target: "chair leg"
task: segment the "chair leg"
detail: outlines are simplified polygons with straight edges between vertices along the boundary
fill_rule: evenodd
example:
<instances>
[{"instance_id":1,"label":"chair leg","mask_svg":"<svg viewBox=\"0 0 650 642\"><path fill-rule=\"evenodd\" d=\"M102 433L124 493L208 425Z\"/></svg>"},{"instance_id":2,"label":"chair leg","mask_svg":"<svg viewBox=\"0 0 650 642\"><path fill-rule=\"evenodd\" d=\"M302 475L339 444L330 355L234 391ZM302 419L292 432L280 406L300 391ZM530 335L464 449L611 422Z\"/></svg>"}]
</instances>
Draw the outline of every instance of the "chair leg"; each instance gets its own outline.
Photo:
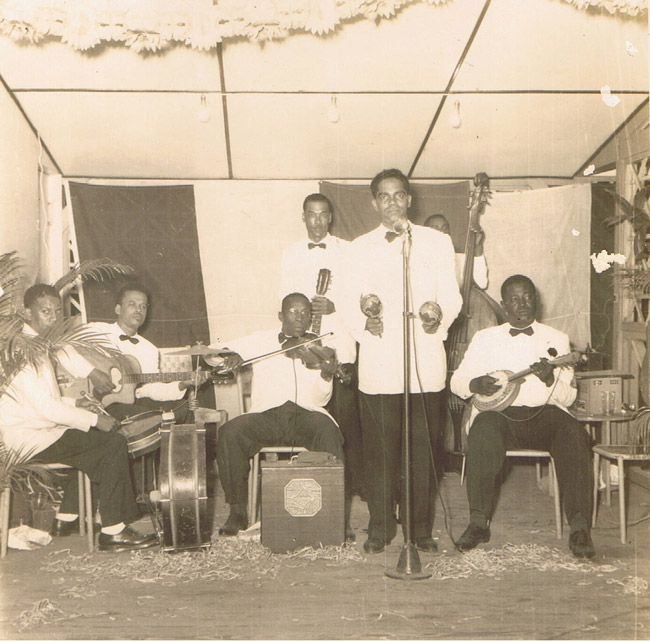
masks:
<instances>
[{"instance_id":1,"label":"chair leg","mask_svg":"<svg viewBox=\"0 0 650 642\"><path fill-rule=\"evenodd\" d=\"M253 460L252 481L251 479L252 487L252 491L249 495L249 516L251 525L257 521L258 511L258 492L259 482L260 460L259 452L254 455Z\"/></svg>"},{"instance_id":2,"label":"chair leg","mask_svg":"<svg viewBox=\"0 0 650 642\"><path fill-rule=\"evenodd\" d=\"M0 558L3 559L7 556L9 521L9 513L11 494L11 487L7 487L2 490L0 497L0 528L2 529L0 535Z\"/></svg>"},{"instance_id":3,"label":"chair leg","mask_svg":"<svg viewBox=\"0 0 650 642\"><path fill-rule=\"evenodd\" d=\"M80 470L77 471L78 477L78 500L79 522L79 532L82 536L86 534L86 513L85 490L84 482L85 474Z\"/></svg>"},{"instance_id":4,"label":"chair leg","mask_svg":"<svg viewBox=\"0 0 650 642\"><path fill-rule=\"evenodd\" d=\"M83 485L86 508L86 532L89 552L93 552L94 548L94 517L92 499L91 480L87 474L83 474Z\"/></svg>"},{"instance_id":5,"label":"chair leg","mask_svg":"<svg viewBox=\"0 0 650 642\"><path fill-rule=\"evenodd\" d=\"M466 454L463 453L462 458L462 463L460 479L460 485L462 486L464 483L465 476L466 458Z\"/></svg>"},{"instance_id":6,"label":"chair leg","mask_svg":"<svg viewBox=\"0 0 650 642\"><path fill-rule=\"evenodd\" d=\"M559 489L559 486L555 469L554 460L550 457L549 464L549 476L551 480L553 488L555 508L556 528L556 534L558 539L562 539L563 523L561 501Z\"/></svg>"},{"instance_id":7,"label":"chair leg","mask_svg":"<svg viewBox=\"0 0 650 642\"><path fill-rule=\"evenodd\" d=\"M592 519L592 527L593 529L596 525L598 508L599 490L600 455L598 453L594 453L594 487L593 496Z\"/></svg>"},{"instance_id":8,"label":"chair leg","mask_svg":"<svg viewBox=\"0 0 650 642\"><path fill-rule=\"evenodd\" d=\"M626 505L625 482L624 460L621 458L617 458L618 469L619 477L618 481L619 487L619 510L620 528L621 542L626 545Z\"/></svg>"}]
</instances>

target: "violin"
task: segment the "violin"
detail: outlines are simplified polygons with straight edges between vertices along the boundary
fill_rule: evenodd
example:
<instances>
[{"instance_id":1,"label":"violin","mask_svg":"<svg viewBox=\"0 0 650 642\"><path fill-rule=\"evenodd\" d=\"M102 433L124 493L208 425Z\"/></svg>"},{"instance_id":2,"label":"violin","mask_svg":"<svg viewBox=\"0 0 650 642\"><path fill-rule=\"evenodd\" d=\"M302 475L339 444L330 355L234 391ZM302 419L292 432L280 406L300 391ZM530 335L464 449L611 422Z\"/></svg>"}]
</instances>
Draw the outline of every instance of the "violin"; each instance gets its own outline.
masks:
<instances>
[{"instance_id":1,"label":"violin","mask_svg":"<svg viewBox=\"0 0 650 642\"><path fill-rule=\"evenodd\" d=\"M282 349L286 349L285 356L294 359L300 359L303 364L307 369L316 370L320 369L324 363L332 360L336 360L336 354L334 349L327 346L323 346L318 336L309 332L307 332L300 337L291 337L282 343ZM351 383L352 377L350 373L337 362L334 374L340 382L346 385Z\"/></svg>"}]
</instances>

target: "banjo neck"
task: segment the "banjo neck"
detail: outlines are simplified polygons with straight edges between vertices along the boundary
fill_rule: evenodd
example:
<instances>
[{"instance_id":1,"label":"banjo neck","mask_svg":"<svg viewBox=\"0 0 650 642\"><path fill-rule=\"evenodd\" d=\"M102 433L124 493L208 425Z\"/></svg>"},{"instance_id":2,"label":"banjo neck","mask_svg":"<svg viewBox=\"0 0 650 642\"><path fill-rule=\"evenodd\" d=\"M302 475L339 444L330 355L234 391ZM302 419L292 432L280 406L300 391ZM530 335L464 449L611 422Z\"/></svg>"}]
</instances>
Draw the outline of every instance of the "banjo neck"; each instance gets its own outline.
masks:
<instances>
[{"instance_id":1,"label":"banjo neck","mask_svg":"<svg viewBox=\"0 0 650 642\"><path fill-rule=\"evenodd\" d=\"M579 361L581 354L579 351L573 351L569 353L551 360L548 363L554 366L560 366L574 364ZM518 372L508 374L507 379L509 383L513 383L520 379L524 378L534 371L530 367Z\"/></svg>"}]
</instances>

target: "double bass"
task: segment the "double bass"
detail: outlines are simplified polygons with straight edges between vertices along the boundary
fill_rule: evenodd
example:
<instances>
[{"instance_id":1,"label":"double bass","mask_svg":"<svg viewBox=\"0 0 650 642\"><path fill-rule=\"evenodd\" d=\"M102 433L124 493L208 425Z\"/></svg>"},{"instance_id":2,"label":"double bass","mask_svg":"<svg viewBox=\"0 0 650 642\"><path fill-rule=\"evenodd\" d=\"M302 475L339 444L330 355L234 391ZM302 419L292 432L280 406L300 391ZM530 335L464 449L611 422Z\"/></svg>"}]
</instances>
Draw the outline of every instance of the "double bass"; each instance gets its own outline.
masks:
<instances>
[{"instance_id":1,"label":"double bass","mask_svg":"<svg viewBox=\"0 0 650 642\"><path fill-rule=\"evenodd\" d=\"M461 361L473 336L478 330L503 323L506 319L502 308L483 290L478 287L474 281L474 261L478 236L482 233L479 223L480 217L489 201L489 177L484 173L478 173L473 180L474 187L471 195L469 209L469 221L464 254L465 258L461 286L461 292L463 303L460 313L449 329L448 338L446 342L448 379L449 380ZM453 427L453 452L462 452L462 417L466 402L450 392L448 405Z\"/></svg>"}]
</instances>

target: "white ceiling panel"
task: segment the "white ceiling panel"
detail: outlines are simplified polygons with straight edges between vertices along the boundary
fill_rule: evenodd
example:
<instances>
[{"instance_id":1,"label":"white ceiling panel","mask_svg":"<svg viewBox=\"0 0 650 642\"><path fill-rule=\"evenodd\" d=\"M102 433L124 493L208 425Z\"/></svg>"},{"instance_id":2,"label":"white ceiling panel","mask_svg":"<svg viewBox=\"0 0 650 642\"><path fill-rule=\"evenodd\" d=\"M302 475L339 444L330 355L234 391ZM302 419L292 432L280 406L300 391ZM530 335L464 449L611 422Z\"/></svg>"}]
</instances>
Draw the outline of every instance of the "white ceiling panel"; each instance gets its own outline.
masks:
<instances>
[{"instance_id":1,"label":"white ceiling panel","mask_svg":"<svg viewBox=\"0 0 650 642\"><path fill-rule=\"evenodd\" d=\"M454 85L454 90L496 89L505 90L518 89L535 90L561 89L570 90L598 89L605 85L622 90L648 90L648 20L631 19L602 13L579 11L565 2L541 0L493 0ZM626 41L638 51L633 56L626 52Z\"/></svg>"},{"instance_id":2,"label":"white ceiling panel","mask_svg":"<svg viewBox=\"0 0 650 642\"><path fill-rule=\"evenodd\" d=\"M457 129L450 125L454 102L447 100L440 119L419 162L415 176L472 176L482 170L495 177L522 176L571 177L581 166L640 103L642 98L622 95L620 104L613 108L607 107L599 95L550 95L520 94L504 97L497 95L470 95L460 97L461 126ZM498 141L494 132L500 132Z\"/></svg>"},{"instance_id":3,"label":"white ceiling panel","mask_svg":"<svg viewBox=\"0 0 650 642\"><path fill-rule=\"evenodd\" d=\"M181 45L155 54L144 55L135 53L123 46L102 46L87 52L79 52L60 42L45 42L37 46L26 46L17 44L7 38L0 38L0 72L9 86L15 89L34 88L56 89L67 88L101 90L121 89L126 90L159 90L198 91L221 90L218 60L215 50L203 53Z\"/></svg>"},{"instance_id":4,"label":"white ceiling panel","mask_svg":"<svg viewBox=\"0 0 650 642\"><path fill-rule=\"evenodd\" d=\"M306 34L296 34L284 40L261 45L248 42L228 43L224 45L225 84L228 91L404 91L443 90L448 82L485 0L458 0L440 6L412 5L400 11L396 18L376 23L365 19L346 25L334 34L324 37Z\"/></svg>"},{"instance_id":5,"label":"white ceiling panel","mask_svg":"<svg viewBox=\"0 0 650 642\"><path fill-rule=\"evenodd\" d=\"M333 123L327 118L330 105L329 95L305 95L297 96L275 95L236 95L229 98L230 127L234 177L273 178L318 178L363 177L372 176L387 165L399 167L406 171L412 161L440 100L440 96L422 95L395 96L343 95L338 97L339 122Z\"/></svg>"},{"instance_id":6,"label":"white ceiling panel","mask_svg":"<svg viewBox=\"0 0 650 642\"><path fill-rule=\"evenodd\" d=\"M207 106L212 116L207 123L199 122L200 97L196 94L167 94L21 93L19 99L25 110L52 152L64 175L75 176L162 178L167 177L183 178L228 177L221 100L211 96Z\"/></svg>"}]
</instances>

